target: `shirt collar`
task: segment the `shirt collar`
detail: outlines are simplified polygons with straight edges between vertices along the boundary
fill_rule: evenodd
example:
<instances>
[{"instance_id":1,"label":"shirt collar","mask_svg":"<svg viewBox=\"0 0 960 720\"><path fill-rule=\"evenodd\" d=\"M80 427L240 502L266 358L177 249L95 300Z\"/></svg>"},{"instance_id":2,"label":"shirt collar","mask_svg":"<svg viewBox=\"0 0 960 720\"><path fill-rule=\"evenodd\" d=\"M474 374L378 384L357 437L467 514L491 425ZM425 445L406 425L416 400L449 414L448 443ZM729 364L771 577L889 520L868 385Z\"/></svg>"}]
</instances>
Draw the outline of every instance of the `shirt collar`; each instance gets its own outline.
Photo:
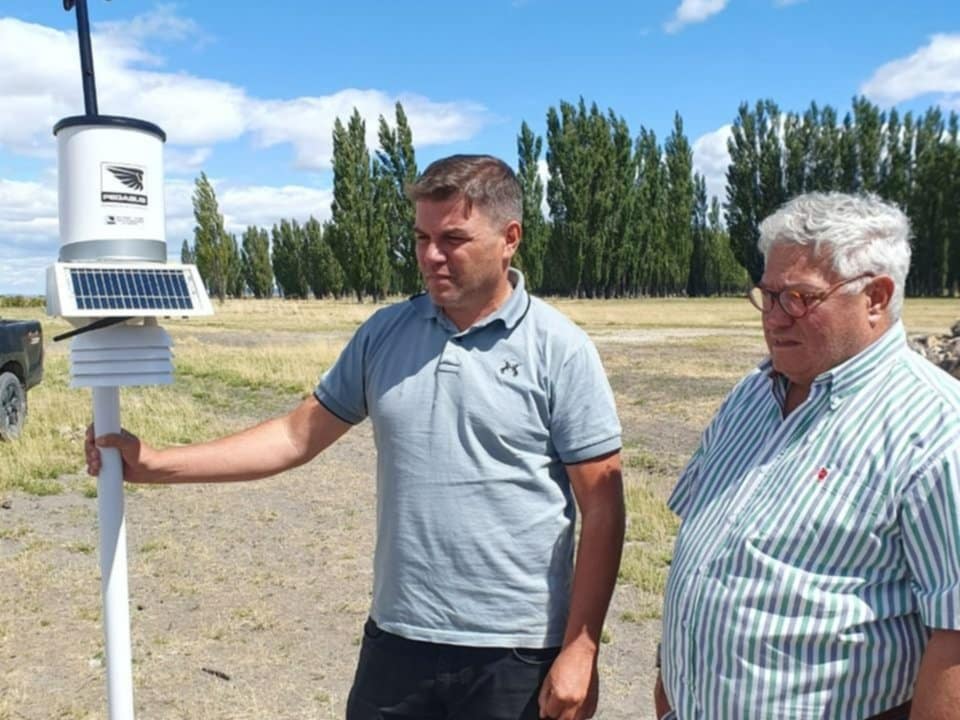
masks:
<instances>
[{"instance_id":1,"label":"shirt collar","mask_svg":"<svg viewBox=\"0 0 960 720\"><path fill-rule=\"evenodd\" d=\"M427 292L415 297L414 302L419 304L419 311L421 316L426 319L435 319L442 324L451 326L457 334L466 334L498 321L502 322L507 329L513 329L525 316L531 299L525 288L525 280L523 274L511 266L508 270L508 277L512 290L505 302L493 312L481 318L470 327L462 331L457 330L443 312L441 307L432 302Z\"/></svg>"},{"instance_id":2,"label":"shirt collar","mask_svg":"<svg viewBox=\"0 0 960 720\"><path fill-rule=\"evenodd\" d=\"M854 393L862 387L894 358L906 343L906 336L902 321L898 320L883 335L862 351L838 365L817 376L812 383L813 386L827 385L832 399L839 400ZM787 382L785 378L773 368L772 361L769 357L760 364L759 369L774 381L774 387L785 391Z\"/></svg>"}]
</instances>

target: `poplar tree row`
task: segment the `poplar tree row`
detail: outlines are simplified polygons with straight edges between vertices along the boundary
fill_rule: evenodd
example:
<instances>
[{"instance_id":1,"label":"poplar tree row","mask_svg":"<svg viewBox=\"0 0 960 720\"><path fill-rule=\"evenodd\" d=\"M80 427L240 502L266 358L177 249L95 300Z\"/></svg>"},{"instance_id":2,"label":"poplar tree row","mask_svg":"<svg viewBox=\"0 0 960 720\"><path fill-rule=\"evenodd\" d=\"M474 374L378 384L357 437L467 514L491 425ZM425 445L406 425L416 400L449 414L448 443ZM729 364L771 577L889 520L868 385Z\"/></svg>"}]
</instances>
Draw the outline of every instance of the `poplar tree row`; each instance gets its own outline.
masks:
<instances>
[{"instance_id":1,"label":"poplar tree row","mask_svg":"<svg viewBox=\"0 0 960 720\"><path fill-rule=\"evenodd\" d=\"M405 188L417 175L412 136L403 107L397 102L393 128L381 115L378 130L379 148L372 159L367 148L365 124L356 108L345 126L338 117L333 132L334 197L330 220L322 224L312 216L301 225L296 219L283 219L269 230L250 225L243 234L241 244L225 230L212 185L203 172L196 181L193 200L195 222L194 243L182 242L181 261L196 263L210 294L217 297L271 297L275 291L285 298L336 297L352 294L361 301L368 296L378 301L390 294L415 293L420 286L415 253L412 204L405 197Z\"/></svg>"},{"instance_id":2,"label":"poplar tree row","mask_svg":"<svg viewBox=\"0 0 960 720\"><path fill-rule=\"evenodd\" d=\"M588 109L582 98L577 105L565 102L547 111L546 196L550 222L534 221L536 240L527 253L539 253L541 260L522 255L520 263L531 277L531 285L549 293L588 297L616 297L646 295L702 295L744 290L746 273L733 257L716 202L708 203L704 178L693 171L692 150L677 113L671 133L661 146L654 132L643 127L634 139L625 120L610 110L605 114L594 104ZM528 208L538 207L542 184L535 183L529 169L537 164L542 144L523 123L518 144L520 174Z\"/></svg>"},{"instance_id":3,"label":"poplar tree row","mask_svg":"<svg viewBox=\"0 0 960 720\"><path fill-rule=\"evenodd\" d=\"M542 293L586 297L737 294L762 274L762 259L756 251L759 222L789 198L810 190L876 193L902 207L912 219L914 254L907 294L940 296L960 291L960 151L957 114L933 108L919 116L882 110L865 99L857 97L841 121L835 109L812 104L804 113L782 112L771 99L741 105L732 124L725 199L708 198L705 179L693 170L692 150L679 113L663 143L646 127L633 137L625 119L594 104L561 102L546 113L546 143L523 121L517 139L517 173L523 193L524 237L514 263L525 273L529 287ZM284 219L270 230L249 226L239 242L225 231L212 186L204 174L198 178L193 199L196 224L193 246L184 240L182 259L195 261L212 295L298 298L354 295L359 301L419 291L413 227L414 210L404 190L418 176L412 134L401 104L396 104L394 125L379 117L378 147L372 156L367 146L365 122L355 109L345 124L338 117L333 130L333 198L330 221Z\"/></svg>"},{"instance_id":4,"label":"poplar tree row","mask_svg":"<svg viewBox=\"0 0 960 720\"><path fill-rule=\"evenodd\" d=\"M834 108L813 103L804 113L782 113L772 100L761 100L752 107L742 103L735 118L728 146L732 162L727 171L726 219L734 254L756 280L762 272L762 259L755 249L759 222L788 198L807 191L872 192L896 204L910 216L913 233L913 257L906 290L909 295L939 296L960 291L960 151L957 112L951 112L947 118L937 106L916 117L909 111L902 116L894 109L883 111L863 97L853 99L852 107L840 121Z\"/></svg>"}]
</instances>

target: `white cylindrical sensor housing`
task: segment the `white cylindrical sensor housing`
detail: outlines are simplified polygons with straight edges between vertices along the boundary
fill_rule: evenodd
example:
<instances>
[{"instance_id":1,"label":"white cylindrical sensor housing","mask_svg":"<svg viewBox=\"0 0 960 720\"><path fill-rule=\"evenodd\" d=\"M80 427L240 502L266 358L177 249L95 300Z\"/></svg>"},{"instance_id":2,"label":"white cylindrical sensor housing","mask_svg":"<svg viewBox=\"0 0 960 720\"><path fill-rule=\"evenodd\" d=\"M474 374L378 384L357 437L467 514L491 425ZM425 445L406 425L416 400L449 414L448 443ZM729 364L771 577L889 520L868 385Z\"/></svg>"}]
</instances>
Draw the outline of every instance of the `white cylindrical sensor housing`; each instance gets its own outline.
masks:
<instances>
[{"instance_id":1,"label":"white cylindrical sensor housing","mask_svg":"<svg viewBox=\"0 0 960 720\"><path fill-rule=\"evenodd\" d=\"M79 116L62 119L54 128L58 144L58 180L61 262L166 261L163 167L164 132L154 124L135 119L111 116Z\"/></svg>"}]
</instances>

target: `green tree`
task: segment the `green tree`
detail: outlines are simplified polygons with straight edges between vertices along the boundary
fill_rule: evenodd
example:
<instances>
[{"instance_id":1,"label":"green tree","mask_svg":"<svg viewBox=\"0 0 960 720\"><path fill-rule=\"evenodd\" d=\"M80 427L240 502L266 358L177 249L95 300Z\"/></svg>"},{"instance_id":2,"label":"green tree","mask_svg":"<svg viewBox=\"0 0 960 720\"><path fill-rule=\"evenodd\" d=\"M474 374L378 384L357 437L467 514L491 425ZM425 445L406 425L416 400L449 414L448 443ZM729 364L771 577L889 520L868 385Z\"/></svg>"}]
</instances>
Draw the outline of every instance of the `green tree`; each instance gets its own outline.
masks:
<instances>
[{"instance_id":1,"label":"green tree","mask_svg":"<svg viewBox=\"0 0 960 720\"><path fill-rule=\"evenodd\" d=\"M784 180L780 112L776 104L770 100L757 101L752 111L745 103L740 106L728 144L731 162L727 172L727 198L726 209L728 230L733 252L738 262L746 268L753 282L759 281L763 271L763 259L757 247L760 222L783 204L787 196Z\"/></svg>"},{"instance_id":2,"label":"green tree","mask_svg":"<svg viewBox=\"0 0 960 720\"><path fill-rule=\"evenodd\" d=\"M637 198L636 181L638 172L633 140L625 120L610 111L608 117L611 133L610 205L612 209L607 216L604 225L607 238L605 245L603 292L606 297L636 294L630 282L631 270L636 264L639 252L636 228L636 216Z\"/></svg>"},{"instance_id":3,"label":"green tree","mask_svg":"<svg viewBox=\"0 0 960 720\"><path fill-rule=\"evenodd\" d=\"M525 275L526 282L531 290L539 290L543 281L544 258L548 236L549 228L542 211L544 187L539 171L538 163L542 148L542 138L536 135L524 121L517 139L518 159L518 180L521 186L523 202L523 236L518 252L514 258L514 263Z\"/></svg>"},{"instance_id":4,"label":"green tree","mask_svg":"<svg viewBox=\"0 0 960 720\"><path fill-rule=\"evenodd\" d=\"M326 236L325 229L312 215L303 228L306 247L307 260L306 267L306 280L315 298L331 296L338 298L344 293L344 277L343 272L330 247Z\"/></svg>"},{"instance_id":5,"label":"green tree","mask_svg":"<svg viewBox=\"0 0 960 720\"><path fill-rule=\"evenodd\" d=\"M958 139L960 120L955 111L950 113L948 124L948 134L944 141L945 162L951 186L945 194L946 202L944 224L946 231L945 241L947 246L947 275L944 289L953 296L960 291L960 143Z\"/></svg>"},{"instance_id":6,"label":"green tree","mask_svg":"<svg viewBox=\"0 0 960 720\"><path fill-rule=\"evenodd\" d=\"M235 289L234 279L239 270L239 256L234 238L228 235L224 227L223 217L220 213L214 189L205 174L201 174L196 180L194 192L192 197L195 221L194 236L194 249L198 269L210 295L215 296L222 301Z\"/></svg>"},{"instance_id":7,"label":"green tree","mask_svg":"<svg viewBox=\"0 0 960 720\"><path fill-rule=\"evenodd\" d=\"M788 113L784 121L783 134L783 140L785 153L784 180L784 188L786 197L793 197L806 191L812 160L817 108L815 104L801 116L795 113Z\"/></svg>"},{"instance_id":8,"label":"green tree","mask_svg":"<svg viewBox=\"0 0 960 720\"><path fill-rule=\"evenodd\" d=\"M636 239L637 251L635 263L632 269L632 292L643 295L663 295L667 286L669 267L668 239L666 233L667 191L666 170L662 160L662 152L653 131L642 127L636 143L637 178L635 188L635 221L631 230Z\"/></svg>"},{"instance_id":9,"label":"green tree","mask_svg":"<svg viewBox=\"0 0 960 720\"><path fill-rule=\"evenodd\" d=\"M734 256L729 239L721 217L721 207L718 199L713 196L707 218L707 241L706 264L707 290L708 294L742 294L749 284L750 280L748 273Z\"/></svg>"},{"instance_id":10,"label":"green tree","mask_svg":"<svg viewBox=\"0 0 960 720\"><path fill-rule=\"evenodd\" d=\"M911 182L910 175L912 160L913 128L912 116L908 111L902 124L896 109L891 109L888 115L884 136L884 150L881 161L878 188L880 195L902 207L907 207Z\"/></svg>"},{"instance_id":11,"label":"green tree","mask_svg":"<svg viewBox=\"0 0 960 720\"><path fill-rule=\"evenodd\" d=\"M943 116L939 108L930 108L918 122L915 139L914 185L908 207L914 237L911 267L907 282L907 289L911 294L940 296L946 288L949 251L947 239L950 235L948 206L953 202L949 196L953 189L949 156L941 139L944 135L945 127Z\"/></svg>"},{"instance_id":12,"label":"green tree","mask_svg":"<svg viewBox=\"0 0 960 720\"><path fill-rule=\"evenodd\" d=\"M709 295L711 290L707 269L709 239L707 195L704 177L698 173L694 175L694 201L692 231L692 247L686 292L690 297Z\"/></svg>"},{"instance_id":13,"label":"green tree","mask_svg":"<svg viewBox=\"0 0 960 720\"><path fill-rule=\"evenodd\" d=\"M687 290L693 244L694 209L696 200L694 180L692 173L692 151L683 131L681 116L676 112L673 129L664 146L664 160L666 168L666 203L665 213L667 237L669 243L667 268L668 275L665 293L676 294Z\"/></svg>"},{"instance_id":14,"label":"green tree","mask_svg":"<svg viewBox=\"0 0 960 720\"><path fill-rule=\"evenodd\" d=\"M385 174L380 166L374 164L371 169L372 202L367 209L367 250L368 264L366 292L376 301L382 301L390 291L392 270L390 259L390 210L396 202L396 187L391 177Z\"/></svg>"},{"instance_id":15,"label":"green tree","mask_svg":"<svg viewBox=\"0 0 960 720\"><path fill-rule=\"evenodd\" d=\"M187 239L184 239L181 247L180 262L183 264L195 264L196 260L195 255Z\"/></svg>"},{"instance_id":16,"label":"green tree","mask_svg":"<svg viewBox=\"0 0 960 720\"><path fill-rule=\"evenodd\" d=\"M745 102L739 108L737 117L732 126L731 136L728 140L728 150L731 160L727 173L726 219L732 250L739 263L745 267L754 282L759 281L763 271L763 259L757 248L762 209L760 193L760 144L758 116L762 111L762 104L758 103L755 111L751 111Z\"/></svg>"},{"instance_id":17,"label":"green tree","mask_svg":"<svg viewBox=\"0 0 960 720\"><path fill-rule=\"evenodd\" d=\"M835 109L829 106L825 106L818 116L816 106L812 104L809 112L818 120L815 124L810 172L807 190L813 191L824 192L835 189L838 175L840 134L837 125L837 115Z\"/></svg>"},{"instance_id":18,"label":"green tree","mask_svg":"<svg viewBox=\"0 0 960 720\"><path fill-rule=\"evenodd\" d=\"M594 103L588 110L582 97L577 106L561 101L559 112L551 106L547 115L547 162L549 173L547 196L552 222L545 272L556 289L576 296L595 297L609 294L612 279L619 276L611 271L611 259L616 256L630 210L632 166L629 132L625 121L610 110L605 116Z\"/></svg>"},{"instance_id":19,"label":"green tree","mask_svg":"<svg viewBox=\"0 0 960 720\"><path fill-rule=\"evenodd\" d=\"M235 234L229 234L226 252L229 258L227 264L228 270L227 283L228 293L231 297L242 298L246 287L242 264L241 252Z\"/></svg>"},{"instance_id":20,"label":"green tree","mask_svg":"<svg viewBox=\"0 0 960 720\"><path fill-rule=\"evenodd\" d=\"M886 119L880 109L864 97L856 97L853 101L853 107L856 151L858 174L858 186L863 191L875 194L879 190L881 174L881 159L883 148L883 129Z\"/></svg>"},{"instance_id":21,"label":"green tree","mask_svg":"<svg viewBox=\"0 0 960 720\"><path fill-rule=\"evenodd\" d=\"M761 220L779 208L787 199L787 195L784 180L781 129L781 115L778 106L770 99L758 104L756 112L759 140L759 216Z\"/></svg>"},{"instance_id":22,"label":"green tree","mask_svg":"<svg viewBox=\"0 0 960 720\"><path fill-rule=\"evenodd\" d=\"M379 118L379 136L380 149L376 152L381 174L391 181L392 192L387 193L385 186L382 192L386 213L387 241L387 255L392 267L393 280L390 285L392 291L408 294L416 292L422 285L417 262L414 230L415 210L405 191L417 178L417 168L411 130L401 103L397 102L395 108L395 129L391 128L383 117Z\"/></svg>"},{"instance_id":23,"label":"green tree","mask_svg":"<svg viewBox=\"0 0 960 720\"><path fill-rule=\"evenodd\" d=\"M848 193L857 193L861 188L859 160L857 154L857 139L852 116L848 111L844 118L837 148L838 152L838 166L839 174L836 181L836 186L830 189Z\"/></svg>"},{"instance_id":24,"label":"green tree","mask_svg":"<svg viewBox=\"0 0 960 720\"><path fill-rule=\"evenodd\" d=\"M344 272L347 283L361 303L367 293L376 300L384 297L389 287L389 263L386 250L390 192L394 192L390 178L383 174L378 166L372 165L365 140L365 123L355 108L346 127L337 117L333 132L333 164L334 180L330 245Z\"/></svg>"},{"instance_id":25,"label":"green tree","mask_svg":"<svg viewBox=\"0 0 960 720\"><path fill-rule=\"evenodd\" d=\"M308 297L307 267L304 237L302 230L295 220L282 219L279 225L274 225L271 233L273 249L273 271L279 289L284 297L292 299Z\"/></svg>"},{"instance_id":26,"label":"green tree","mask_svg":"<svg viewBox=\"0 0 960 720\"><path fill-rule=\"evenodd\" d=\"M241 262L244 281L252 294L257 298L268 298L272 296L274 280L269 248L270 243L268 232L264 229L253 226L248 226L242 236Z\"/></svg>"}]
</instances>

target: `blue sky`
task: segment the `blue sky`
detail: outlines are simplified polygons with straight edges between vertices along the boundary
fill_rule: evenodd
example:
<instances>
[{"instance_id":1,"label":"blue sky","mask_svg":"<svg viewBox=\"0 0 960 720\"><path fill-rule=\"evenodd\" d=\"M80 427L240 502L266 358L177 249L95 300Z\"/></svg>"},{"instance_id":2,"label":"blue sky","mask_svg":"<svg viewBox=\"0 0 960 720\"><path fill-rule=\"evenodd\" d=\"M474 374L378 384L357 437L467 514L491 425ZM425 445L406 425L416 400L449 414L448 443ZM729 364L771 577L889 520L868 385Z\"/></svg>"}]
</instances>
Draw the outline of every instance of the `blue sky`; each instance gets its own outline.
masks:
<instances>
[{"instance_id":1,"label":"blue sky","mask_svg":"<svg viewBox=\"0 0 960 720\"><path fill-rule=\"evenodd\" d=\"M344 3L279 0L261 4L214 1L172 4L133 0L89 0L100 113L138 117L159 124L169 135L165 150L167 241L176 260L183 238L192 238L191 191L201 169L213 180L229 230L239 232L249 223L268 226L282 218L328 217L332 180L330 165L332 123L358 107L367 120L369 142L374 145L378 117L401 99L410 118L420 166L452 152L490 152L516 163L516 135L523 120L543 135L547 108L563 100L585 99L624 116L635 136L643 125L664 139L678 110L695 151L695 163L713 192L722 193L728 129L740 102L772 97L784 110L802 110L813 100L846 111L854 94L865 94L881 106L921 111L932 104L960 111L960 3L944 0L653 0L642 2L619 0L487 0L483 3L355 1ZM59 247L54 122L83 111L74 14L63 11L61 0L0 0L0 293L43 294L44 268L56 259Z\"/></svg>"}]
</instances>

